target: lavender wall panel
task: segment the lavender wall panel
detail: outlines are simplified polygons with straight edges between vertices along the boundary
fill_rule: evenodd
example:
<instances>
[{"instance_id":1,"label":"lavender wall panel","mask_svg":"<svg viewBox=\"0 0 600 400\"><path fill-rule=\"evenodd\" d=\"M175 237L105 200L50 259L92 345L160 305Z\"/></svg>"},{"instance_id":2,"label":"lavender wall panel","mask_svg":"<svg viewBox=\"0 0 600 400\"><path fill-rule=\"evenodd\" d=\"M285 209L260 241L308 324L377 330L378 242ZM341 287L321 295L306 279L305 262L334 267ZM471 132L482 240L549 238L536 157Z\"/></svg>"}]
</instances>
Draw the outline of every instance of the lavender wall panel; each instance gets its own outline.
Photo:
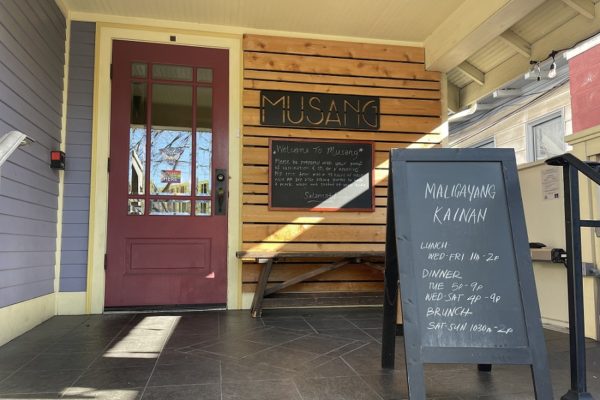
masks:
<instances>
[{"instance_id":1,"label":"lavender wall panel","mask_svg":"<svg viewBox=\"0 0 600 400\"><path fill-rule=\"evenodd\" d=\"M62 232L60 292L77 292L86 290L87 270L87 253L89 206L89 200L92 130L92 105L93 101L94 57L95 23L73 21L71 25L71 32L67 119L66 153L67 157L63 206L64 214Z\"/></svg>"},{"instance_id":2,"label":"lavender wall panel","mask_svg":"<svg viewBox=\"0 0 600 400\"><path fill-rule=\"evenodd\" d=\"M49 168L49 152L60 148L61 132L61 120L65 55L66 21L55 2L42 0L2 0L0 4L0 134L13 130L19 130L36 140L34 144L17 150L3 166L0 190L0 308L48 294L53 292L54 266L56 243L59 174Z\"/></svg>"}]
</instances>

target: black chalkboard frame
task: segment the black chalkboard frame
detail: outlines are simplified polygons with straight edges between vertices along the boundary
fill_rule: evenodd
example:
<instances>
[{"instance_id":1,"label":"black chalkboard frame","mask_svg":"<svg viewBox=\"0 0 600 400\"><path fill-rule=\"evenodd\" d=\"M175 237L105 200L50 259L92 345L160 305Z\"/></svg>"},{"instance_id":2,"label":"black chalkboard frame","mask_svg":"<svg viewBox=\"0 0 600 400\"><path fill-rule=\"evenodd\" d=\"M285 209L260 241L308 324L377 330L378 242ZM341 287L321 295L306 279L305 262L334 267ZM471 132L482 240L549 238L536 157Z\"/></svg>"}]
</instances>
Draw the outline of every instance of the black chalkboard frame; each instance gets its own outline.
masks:
<instances>
[{"instance_id":1,"label":"black chalkboard frame","mask_svg":"<svg viewBox=\"0 0 600 400\"><path fill-rule=\"evenodd\" d=\"M410 400L426 400L423 363L525 364L531 366L536 399L551 400L553 396L541 319L529 249L514 152L510 149L391 149L390 154L386 242L386 256L384 318L382 345L382 367L387 368L393 367L395 342L398 288L399 283L401 296L405 353ZM409 193L407 171L407 163L435 163L472 162L499 162L501 166L514 253L519 290L528 346L511 348L469 347L423 347L420 335L420 321L416 283L417 272L413 260L411 237L411 229L408 222L410 210L406 206Z\"/></svg>"},{"instance_id":2,"label":"black chalkboard frame","mask_svg":"<svg viewBox=\"0 0 600 400\"><path fill-rule=\"evenodd\" d=\"M371 141L351 140L319 140L299 138L290 139L286 138L269 138L268 181L268 209L275 211L286 211L335 212L374 212L376 207L375 200L375 142ZM278 206L274 205L272 197L273 189L272 165L273 165L272 159L273 149L272 151L273 142L303 142L319 144L360 144L370 146L370 155L371 163L369 167L370 175L370 204L366 207L357 208L355 207L328 208L322 207L292 207Z\"/></svg>"}]
</instances>

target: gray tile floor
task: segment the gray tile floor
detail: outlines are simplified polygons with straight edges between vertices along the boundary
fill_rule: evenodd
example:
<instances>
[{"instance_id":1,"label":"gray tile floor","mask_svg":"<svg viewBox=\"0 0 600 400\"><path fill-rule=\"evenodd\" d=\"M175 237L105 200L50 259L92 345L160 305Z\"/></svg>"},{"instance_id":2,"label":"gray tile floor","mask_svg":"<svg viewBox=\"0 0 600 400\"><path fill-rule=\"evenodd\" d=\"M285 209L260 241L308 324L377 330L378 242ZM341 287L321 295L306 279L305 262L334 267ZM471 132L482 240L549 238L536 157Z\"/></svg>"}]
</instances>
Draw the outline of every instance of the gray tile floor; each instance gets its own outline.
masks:
<instances>
[{"instance_id":1,"label":"gray tile floor","mask_svg":"<svg viewBox=\"0 0 600 400\"><path fill-rule=\"evenodd\" d=\"M352 309L264 311L262 319L252 319L247 311L225 311L153 314L111 314L99 316L55 317L0 348L0 399L63 399L160 400L174 399L183 400L264 400L407 399L402 339L398 337L396 370L380 369L381 309ZM492 373L480 373L474 365L428 365L426 369L427 391L432 400L525 400L534 398L529 368L521 366L494 366ZM551 331L545 331L556 400L569 388L568 335ZM600 400L600 344L590 341L587 346L589 391Z\"/></svg>"}]
</instances>

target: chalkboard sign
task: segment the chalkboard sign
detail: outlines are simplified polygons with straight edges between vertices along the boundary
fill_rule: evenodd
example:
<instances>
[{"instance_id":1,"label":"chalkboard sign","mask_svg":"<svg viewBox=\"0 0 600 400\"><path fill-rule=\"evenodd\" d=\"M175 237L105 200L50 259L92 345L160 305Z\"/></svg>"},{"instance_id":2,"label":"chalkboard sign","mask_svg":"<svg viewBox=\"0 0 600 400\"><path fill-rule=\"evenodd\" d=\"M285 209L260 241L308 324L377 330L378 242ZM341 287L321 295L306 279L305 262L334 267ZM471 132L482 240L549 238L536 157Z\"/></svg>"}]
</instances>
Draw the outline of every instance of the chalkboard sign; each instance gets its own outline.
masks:
<instances>
[{"instance_id":1,"label":"chalkboard sign","mask_svg":"<svg viewBox=\"0 0 600 400\"><path fill-rule=\"evenodd\" d=\"M543 333L529 251L513 149L455 149L391 150L386 248L386 299L396 298L399 278L404 322L405 346L410 400L425 399L423 363L531 364L537 398L545 400L552 398ZM390 302L386 304L382 361L389 364L391 331L396 327Z\"/></svg>"},{"instance_id":2,"label":"chalkboard sign","mask_svg":"<svg viewBox=\"0 0 600 400\"><path fill-rule=\"evenodd\" d=\"M373 171L373 143L356 141L323 141L271 139L269 149L269 208L275 210L306 209L314 211L374 211Z\"/></svg>"}]
</instances>

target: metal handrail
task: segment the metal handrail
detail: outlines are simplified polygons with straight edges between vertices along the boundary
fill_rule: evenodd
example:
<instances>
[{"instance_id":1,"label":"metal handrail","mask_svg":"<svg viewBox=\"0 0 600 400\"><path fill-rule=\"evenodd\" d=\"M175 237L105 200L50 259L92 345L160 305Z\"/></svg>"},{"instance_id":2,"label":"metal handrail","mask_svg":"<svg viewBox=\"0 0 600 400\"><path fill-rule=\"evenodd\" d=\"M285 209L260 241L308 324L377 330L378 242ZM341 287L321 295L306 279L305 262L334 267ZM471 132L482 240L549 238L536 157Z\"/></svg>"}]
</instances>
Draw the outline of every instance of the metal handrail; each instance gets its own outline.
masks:
<instances>
[{"instance_id":1,"label":"metal handrail","mask_svg":"<svg viewBox=\"0 0 600 400\"><path fill-rule=\"evenodd\" d=\"M549 165L563 167L566 247L567 255L566 261L568 282L570 359L571 387L567 393L561 397L561 400L591 400L595 399L587 390L583 297L583 283L581 245L581 227L599 227L599 221L581 220L580 215L578 172L580 172L600 186L600 173L594 167L600 166L600 164L584 162L571 154L567 153L562 155L550 158L545 163Z\"/></svg>"}]
</instances>

